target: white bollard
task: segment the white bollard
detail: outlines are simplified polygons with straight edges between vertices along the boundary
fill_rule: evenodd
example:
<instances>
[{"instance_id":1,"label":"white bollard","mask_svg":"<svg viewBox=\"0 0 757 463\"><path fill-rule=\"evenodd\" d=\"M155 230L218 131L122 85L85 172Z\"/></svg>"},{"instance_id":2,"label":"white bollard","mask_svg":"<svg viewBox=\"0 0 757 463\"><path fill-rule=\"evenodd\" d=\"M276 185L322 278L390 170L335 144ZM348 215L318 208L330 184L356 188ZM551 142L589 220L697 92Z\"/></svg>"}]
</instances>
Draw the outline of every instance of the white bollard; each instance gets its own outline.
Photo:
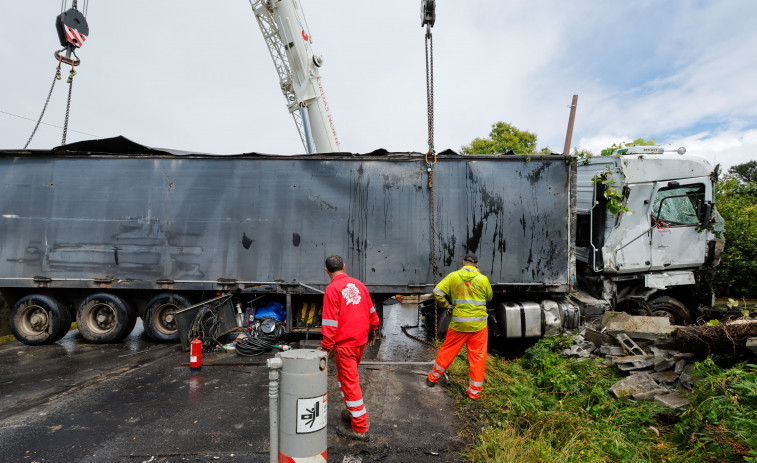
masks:
<instances>
[{"instance_id":1,"label":"white bollard","mask_svg":"<svg viewBox=\"0 0 757 463\"><path fill-rule=\"evenodd\" d=\"M275 359L268 359L269 373L269 401L271 425L271 463L326 463L327 456L327 352L311 349L298 349L277 353ZM280 383L277 393L273 391L273 381ZM274 422L278 422L278 430L274 430ZM274 451L278 454L278 460L274 460ZM275 409L278 408L278 414L274 416ZM280 382L278 376L280 367Z\"/></svg>"},{"instance_id":2,"label":"white bollard","mask_svg":"<svg viewBox=\"0 0 757 463\"><path fill-rule=\"evenodd\" d=\"M280 358L272 358L267 360L267 365L269 369L269 438L270 442L269 457L269 463L278 463L279 444L278 440L279 434L278 430L279 426L278 416L279 408L279 394L280 370L282 367L282 362Z\"/></svg>"}]
</instances>

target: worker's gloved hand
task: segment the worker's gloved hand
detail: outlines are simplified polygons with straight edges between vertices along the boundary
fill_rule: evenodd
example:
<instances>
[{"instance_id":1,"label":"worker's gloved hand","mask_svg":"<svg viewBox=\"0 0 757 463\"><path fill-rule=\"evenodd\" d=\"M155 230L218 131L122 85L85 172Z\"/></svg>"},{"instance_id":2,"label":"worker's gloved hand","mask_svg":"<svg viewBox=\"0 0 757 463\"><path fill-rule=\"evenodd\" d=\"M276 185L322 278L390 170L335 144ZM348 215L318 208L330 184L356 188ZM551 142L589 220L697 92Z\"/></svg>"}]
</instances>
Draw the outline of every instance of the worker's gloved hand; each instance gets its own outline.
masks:
<instances>
[{"instance_id":1,"label":"worker's gloved hand","mask_svg":"<svg viewBox=\"0 0 757 463\"><path fill-rule=\"evenodd\" d=\"M452 316L453 311L455 307L454 305L449 305L446 310L446 312L448 316Z\"/></svg>"},{"instance_id":2,"label":"worker's gloved hand","mask_svg":"<svg viewBox=\"0 0 757 463\"><path fill-rule=\"evenodd\" d=\"M369 330L368 337L369 345L374 345L376 338L376 330L371 330L370 332Z\"/></svg>"}]
</instances>

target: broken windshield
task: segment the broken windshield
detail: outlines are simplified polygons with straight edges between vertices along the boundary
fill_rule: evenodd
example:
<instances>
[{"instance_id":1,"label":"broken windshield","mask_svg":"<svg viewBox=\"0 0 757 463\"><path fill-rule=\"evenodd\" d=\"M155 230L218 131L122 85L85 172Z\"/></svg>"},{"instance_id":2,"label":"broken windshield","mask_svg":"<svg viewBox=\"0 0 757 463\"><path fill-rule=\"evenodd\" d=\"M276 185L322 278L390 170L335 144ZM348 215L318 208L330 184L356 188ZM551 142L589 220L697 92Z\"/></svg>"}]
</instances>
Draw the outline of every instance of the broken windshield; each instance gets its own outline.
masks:
<instances>
[{"instance_id":1,"label":"broken windshield","mask_svg":"<svg viewBox=\"0 0 757 463\"><path fill-rule=\"evenodd\" d=\"M655 196L652 209L652 223L659 225L661 221L668 226L686 226L699 224L701 212L704 201L704 197L705 189L703 184L681 186L664 188L659 190Z\"/></svg>"}]
</instances>

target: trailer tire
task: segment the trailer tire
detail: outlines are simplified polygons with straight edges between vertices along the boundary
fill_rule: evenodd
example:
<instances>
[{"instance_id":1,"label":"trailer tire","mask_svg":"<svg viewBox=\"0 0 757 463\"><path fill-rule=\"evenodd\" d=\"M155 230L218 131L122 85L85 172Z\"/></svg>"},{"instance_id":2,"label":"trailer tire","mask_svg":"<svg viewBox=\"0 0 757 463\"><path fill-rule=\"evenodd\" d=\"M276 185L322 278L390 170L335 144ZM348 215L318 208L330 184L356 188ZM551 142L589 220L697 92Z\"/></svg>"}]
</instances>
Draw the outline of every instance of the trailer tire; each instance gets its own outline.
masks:
<instances>
[{"instance_id":1,"label":"trailer tire","mask_svg":"<svg viewBox=\"0 0 757 463\"><path fill-rule=\"evenodd\" d=\"M125 333L122 338L128 336L133 330L136 325L137 320L139 317L136 308L128 301L123 301L127 307L127 311L129 315L129 322L125 331Z\"/></svg>"},{"instance_id":2,"label":"trailer tire","mask_svg":"<svg viewBox=\"0 0 757 463\"><path fill-rule=\"evenodd\" d=\"M136 313L132 306L117 296L106 293L99 293L88 296L78 307L76 318L80 334L88 341L96 343L109 343L119 341L129 334L136 322Z\"/></svg>"},{"instance_id":3,"label":"trailer tire","mask_svg":"<svg viewBox=\"0 0 757 463\"><path fill-rule=\"evenodd\" d=\"M690 313L683 303L669 296L662 296L649 301L649 311L652 316L667 316L672 324L678 325L691 323L692 318Z\"/></svg>"},{"instance_id":4,"label":"trailer tire","mask_svg":"<svg viewBox=\"0 0 757 463\"><path fill-rule=\"evenodd\" d=\"M448 314L446 310L440 309L437 316L437 336L439 340L445 340L449 327L452 316Z\"/></svg>"},{"instance_id":5,"label":"trailer tire","mask_svg":"<svg viewBox=\"0 0 757 463\"><path fill-rule=\"evenodd\" d=\"M66 307L55 299L48 296L33 294L24 297L17 302L11 312L11 331L16 339L27 345L38 345L51 344L62 338L69 330L71 326L71 315Z\"/></svg>"},{"instance_id":6,"label":"trailer tire","mask_svg":"<svg viewBox=\"0 0 757 463\"><path fill-rule=\"evenodd\" d=\"M190 301L180 294L164 293L156 296L149 301L143 317L143 324L146 335L152 340L160 342L179 342L179 337L178 327L176 322L175 313L192 305Z\"/></svg>"},{"instance_id":7,"label":"trailer tire","mask_svg":"<svg viewBox=\"0 0 757 463\"><path fill-rule=\"evenodd\" d=\"M418 304L418 308L424 318L424 324L427 339L434 339L445 340L449 325L452 316L447 315L446 310L437 306L433 298L421 302ZM434 326L434 310L436 310L436 336L434 336L435 327Z\"/></svg>"},{"instance_id":8,"label":"trailer tire","mask_svg":"<svg viewBox=\"0 0 757 463\"><path fill-rule=\"evenodd\" d=\"M496 303L494 306L494 310L489 315L487 322L487 328L489 331L489 336L488 340L489 346L502 352L506 352L507 344L508 340L506 330L506 313L505 304L501 303Z\"/></svg>"}]
</instances>

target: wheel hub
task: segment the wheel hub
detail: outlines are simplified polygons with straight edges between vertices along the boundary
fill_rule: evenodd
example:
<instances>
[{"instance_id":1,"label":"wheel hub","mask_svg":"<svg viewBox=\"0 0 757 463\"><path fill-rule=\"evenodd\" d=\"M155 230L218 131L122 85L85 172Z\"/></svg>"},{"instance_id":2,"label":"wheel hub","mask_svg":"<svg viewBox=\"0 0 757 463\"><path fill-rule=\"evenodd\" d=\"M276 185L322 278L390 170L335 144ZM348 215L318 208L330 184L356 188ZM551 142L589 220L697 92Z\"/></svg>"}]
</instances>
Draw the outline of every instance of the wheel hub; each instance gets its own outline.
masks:
<instances>
[{"instance_id":1,"label":"wheel hub","mask_svg":"<svg viewBox=\"0 0 757 463\"><path fill-rule=\"evenodd\" d=\"M112 328L112 327L115 322L115 312L110 306L106 305L100 305L93 310L93 314L92 319L99 330L100 329L106 331Z\"/></svg>"},{"instance_id":2,"label":"wheel hub","mask_svg":"<svg viewBox=\"0 0 757 463\"><path fill-rule=\"evenodd\" d=\"M29 321L31 328L37 331L43 331L47 328L48 320L47 312L40 308L36 308L29 316Z\"/></svg>"},{"instance_id":3,"label":"wheel hub","mask_svg":"<svg viewBox=\"0 0 757 463\"><path fill-rule=\"evenodd\" d=\"M165 304L158 309L157 318L159 322L159 329L164 332L168 332L175 331L177 328L175 318L175 313L177 309L173 304Z\"/></svg>"}]
</instances>

